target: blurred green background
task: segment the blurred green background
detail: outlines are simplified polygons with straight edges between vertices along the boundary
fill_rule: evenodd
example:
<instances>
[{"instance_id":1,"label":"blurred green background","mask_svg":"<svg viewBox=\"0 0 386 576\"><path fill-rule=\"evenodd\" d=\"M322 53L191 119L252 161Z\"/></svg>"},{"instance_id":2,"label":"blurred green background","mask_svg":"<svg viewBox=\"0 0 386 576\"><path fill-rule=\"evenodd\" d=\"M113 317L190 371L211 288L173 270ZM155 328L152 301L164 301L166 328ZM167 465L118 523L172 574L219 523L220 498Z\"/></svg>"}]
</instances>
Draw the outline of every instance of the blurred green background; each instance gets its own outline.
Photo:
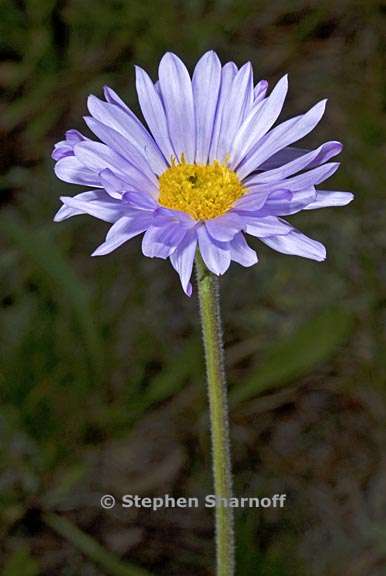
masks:
<instances>
[{"instance_id":1,"label":"blurred green background","mask_svg":"<svg viewBox=\"0 0 386 576\"><path fill-rule=\"evenodd\" d=\"M212 492L207 412L196 296L185 298L174 270L165 262L141 257L139 240L134 240L107 258L90 259L89 255L106 233L106 224L85 216L57 225L51 222L61 194L75 194L77 188L54 179L50 151L68 127L82 129L88 93L100 94L107 82L137 111L133 69L134 62L156 74L159 59L166 50L176 51L191 68L202 52L213 47L224 60L252 61L257 79L266 78L272 83L287 71L291 76L286 116L302 112L322 97L329 97L328 114L307 143L310 147L330 138L344 141L343 166L325 188L354 191L356 199L350 207L309 212L291 217L291 221L328 246L328 260L322 264L277 254L256 243L261 263L249 270L233 265L222 281L222 299L230 391L235 488L238 496L288 493L286 510L237 511L238 576L382 576L386 569L385 351L383 333L385 315L382 270L385 129L384 3L373 0L306 1L206 0L165 1L157 0L2 0L0 21L1 85L0 338L0 563L2 576L213 575L213 519L211 510L103 511L98 504L101 494L202 495Z\"/></svg>"}]
</instances>

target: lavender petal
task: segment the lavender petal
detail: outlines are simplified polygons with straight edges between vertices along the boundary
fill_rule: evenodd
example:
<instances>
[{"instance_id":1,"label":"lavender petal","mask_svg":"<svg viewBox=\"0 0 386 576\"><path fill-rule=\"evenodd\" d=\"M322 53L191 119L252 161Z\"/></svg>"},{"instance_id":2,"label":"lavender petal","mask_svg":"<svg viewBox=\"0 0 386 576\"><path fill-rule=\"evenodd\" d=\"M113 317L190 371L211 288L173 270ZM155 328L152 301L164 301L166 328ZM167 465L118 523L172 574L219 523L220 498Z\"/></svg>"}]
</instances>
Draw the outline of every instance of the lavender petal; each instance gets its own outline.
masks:
<instances>
[{"instance_id":1,"label":"lavender petal","mask_svg":"<svg viewBox=\"0 0 386 576\"><path fill-rule=\"evenodd\" d=\"M188 231L185 236L176 249L170 256L170 260L173 267L179 275L184 292L190 297L192 293L192 286L190 282L197 244L197 239L195 230Z\"/></svg>"},{"instance_id":2,"label":"lavender petal","mask_svg":"<svg viewBox=\"0 0 386 576\"><path fill-rule=\"evenodd\" d=\"M121 201L113 199L103 190L96 190L93 191L82 193L74 197L63 196L60 198L64 206L77 211L76 214L88 214L98 219L108 222L115 222L123 215L124 211Z\"/></svg>"},{"instance_id":3,"label":"lavender petal","mask_svg":"<svg viewBox=\"0 0 386 576\"><path fill-rule=\"evenodd\" d=\"M233 62L229 62L222 67L221 76L221 82L214 122L211 142L209 154L209 161L210 163L218 158L218 149L223 117L224 106L228 99L234 79L237 73L237 67Z\"/></svg>"},{"instance_id":4,"label":"lavender petal","mask_svg":"<svg viewBox=\"0 0 386 576\"><path fill-rule=\"evenodd\" d=\"M267 133L252 150L237 170L239 176L242 180L251 173L259 168L263 162L275 154L275 153L302 138L310 132L311 132L321 119L324 113L326 104L326 100L322 100L311 108L308 112L302 115L295 117L280 124Z\"/></svg>"},{"instance_id":5,"label":"lavender petal","mask_svg":"<svg viewBox=\"0 0 386 576\"><path fill-rule=\"evenodd\" d=\"M326 162L332 157L340 153L342 149L341 143L335 141L331 141L320 146L316 149L306 153L295 159L274 169L265 171L249 177L245 181L246 185L251 185L282 180L304 169L310 169Z\"/></svg>"},{"instance_id":6,"label":"lavender petal","mask_svg":"<svg viewBox=\"0 0 386 576\"><path fill-rule=\"evenodd\" d=\"M256 104L265 98L267 90L268 90L268 81L266 80L260 80L256 85L254 89L254 104Z\"/></svg>"},{"instance_id":7,"label":"lavender petal","mask_svg":"<svg viewBox=\"0 0 386 576\"><path fill-rule=\"evenodd\" d=\"M243 216L245 227L244 229L247 233L259 238L263 238L276 235L287 235L293 228L290 224L274 216L268 216L262 217L259 215L256 216L247 212Z\"/></svg>"},{"instance_id":8,"label":"lavender petal","mask_svg":"<svg viewBox=\"0 0 386 576\"><path fill-rule=\"evenodd\" d=\"M238 130L233 141L231 151L231 167L235 168L243 159L263 136L267 133L276 121L283 107L288 89L288 76L284 75L277 83L269 97L255 105Z\"/></svg>"},{"instance_id":9,"label":"lavender petal","mask_svg":"<svg viewBox=\"0 0 386 576\"><path fill-rule=\"evenodd\" d=\"M221 242L231 241L235 235L243 229L243 220L235 211L230 211L225 214L216 218L208 220L205 223L206 228L211 237Z\"/></svg>"},{"instance_id":10,"label":"lavender petal","mask_svg":"<svg viewBox=\"0 0 386 576\"><path fill-rule=\"evenodd\" d=\"M147 73L136 65L136 88L141 109L144 117L152 135L163 154L166 160L170 163L172 158L176 156L176 153L171 142L165 110L159 93L155 88L153 83Z\"/></svg>"},{"instance_id":11,"label":"lavender petal","mask_svg":"<svg viewBox=\"0 0 386 576\"><path fill-rule=\"evenodd\" d=\"M205 226L201 225L197 230L199 247L201 255L208 269L217 275L221 275L225 273L229 266L231 261L230 250L230 246L228 242L219 242L213 239L208 233Z\"/></svg>"},{"instance_id":12,"label":"lavender petal","mask_svg":"<svg viewBox=\"0 0 386 576\"><path fill-rule=\"evenodd\" d=\"M182 61L175 55L169 52L163 56L159 66L159 79L163 102L165 109L170 137L178 160L180 160L183 153L187 162L194 163L196 148L196 135L195 116L192 85L188 71Z\"/></svg>"},{"instance_id":13,"label":"lavender petal","mask_svg":"<svg viewBox=\"0 0 386 576\"><path fill-rule=\"evenodd\" d=\"M129 114L123 110L120 106L104 102L91 95L88 99L88 108L91 115L97 120L103 124L115 130L128 140L133 147L144 157L152 169L156 174L160 174L168 167L162 153L149 133L138 119L133 113Z\"/></svg>"},{"instance_id":14,"label":"lavender petal","mask_svg":"<svg viewBox=\"0 0 386 576\"><path fill-rule=\"evenodd\" d=\"M337 206L344 206L348 204L353 200L354 196L351 192L336 191L332 191L318 190L315 200L307 205L304 209L309 210L322 208L326 207Z\"/></svg>"},{"instance_id":15,"label":"lavender petal","mask_svg":"<svg viewBox=\"0 0 386 576\"><path fill-rule=\"evenodd\" d=\"M151 224L153 220L153 216L146 213L138 213L138 215L129 217L125 216L121 217L110 229L106 236L105 240L92 254L92 256L101 256L110 253L132 238L144 232Z\"/></svg>"},{"instance_id":16,"label":"lavender petal","mask_svg":"<svg viewBox=\"0 0 386 576\"><path fill-rule=\"evenodd\" d=\"M243 234L239 232L233 239L230 243L231 259L236 262L245 267L249 267L257 263L258 259L256 252L248 246L248 245Z\"/></svg>"},{"instance_id":17,"label":"lavender petal","mask_svg":"<svg viewBox=\"0 0 386 576\"><path fill-rule=\"evenodd\" d=\"M66 182L80 185L96 187L101 187L100 180L96 172L87 168L74 156L68 156L61 159L56 163L54 168L56 176L60 179Z\"/></svg>"},{"instance_id":18,"label":"lavender petal","mask_svg":"<svg viewBox=\"0 0 386 576\"><path fill-rule=\"evenodd\" d=\"M233 80L229 94L225 101L223 106L221 128L219 136L216 156L219 161L224 161L231 151L231 147L236 134L251 109L253 102L253 77L251 65L248 63L240 68Z\"/></svg>"},{"instance_id":19,"label":"lavender petal","mask_svg":"<svg viewBox=\"0 0 386 576\"><path fill-rule=\"evenodd\" d=\"M301 256L307 258L318 261L323 261L326 257L326 250L323 244L308 237L294 229L289 234L281 236L276 236L261 238L261 241L273 249L284 254Z\"/></svg>"},{"instance_id":20,"label":"lavender petal","mask_svg":"<svg viewBox=\"0 0 386 576\"><path fill-rule=\"evenodd\" d=\"M85 117L85 121L89 127L98 137L102 141L127 163L125 168L125 172L129 169L127 165L130 165L131 172L135 177L143 188L147 189L151 186L155 194L158 189L158 182L147 161L127 139L115 130L105 125L91 117ZM85 147L85 143L76 145L75 150L81 146Z\"/></svg>"},{"instance_id":21,"label":"lavender petal","mask_svg":"<svg viewBox=\"0 0 386 576\"><path fill-rule=\"evenodd\" d=\"M192 83L195 108L196 128L196 155L195 159L196 163L206 164L208 160L218 100L221 81L221 64L216 54L212 51L204 54L198 62L193 73Z\"/></svg>"},{"instance_id":22,"label":"lavender petal","mask_svg":"<svg viewBox=\"0 0 386 576\"><path fill-rule=\"evenodd\" d=\"M186 229L178 223L169 221L165 221L161 226L160 223L153 223L144 234L142 245L142 251L144 255L151 258L156 257L166 259L171 255L182 240L186 233Z\"/></svg>"}]
</instances>

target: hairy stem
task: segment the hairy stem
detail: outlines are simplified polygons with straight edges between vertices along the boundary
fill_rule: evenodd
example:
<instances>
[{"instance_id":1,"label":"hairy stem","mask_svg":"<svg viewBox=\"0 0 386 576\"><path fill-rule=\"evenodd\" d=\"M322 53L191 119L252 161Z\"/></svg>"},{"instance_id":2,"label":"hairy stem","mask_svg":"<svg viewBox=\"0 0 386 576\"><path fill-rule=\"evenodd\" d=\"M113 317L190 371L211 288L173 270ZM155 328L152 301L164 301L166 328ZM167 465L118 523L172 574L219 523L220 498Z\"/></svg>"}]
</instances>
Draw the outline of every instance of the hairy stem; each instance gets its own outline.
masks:
<instances>
[{"instance_id":1,"label":"hairy stem","mask_svg":"<svg viewBox=\"0 0 386 576\"><path fill-rule=\"evenodd\" d=\"M213 467L215 493L217 498L216 519L217 576L234 576L234 546L233 513L232 508L221 505L221 498L232 498L232 482L227 397L224 367L224 360L219 300L218 278L207 269L200 255L196 255L196 266L201 318L202 330L205 353L210 415Z\"/></svg>"}]
</instances>

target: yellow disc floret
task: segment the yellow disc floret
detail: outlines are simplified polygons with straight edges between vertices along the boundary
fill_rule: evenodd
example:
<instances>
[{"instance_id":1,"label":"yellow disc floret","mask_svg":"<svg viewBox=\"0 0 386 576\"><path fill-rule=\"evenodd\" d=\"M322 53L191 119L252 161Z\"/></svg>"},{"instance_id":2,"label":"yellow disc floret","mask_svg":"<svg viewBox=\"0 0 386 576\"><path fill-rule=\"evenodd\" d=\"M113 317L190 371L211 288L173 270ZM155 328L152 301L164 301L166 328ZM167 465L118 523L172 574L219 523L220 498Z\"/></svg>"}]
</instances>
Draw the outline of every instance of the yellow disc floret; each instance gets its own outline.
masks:
<instances>
[{"instance_id":1,"label":"yellow disc floret","mask_svg":"<svg viewBox=\"0 0 386 576\"><path fill-rule=\"evenodd\" d=\"M159 178L160 191L159 202L162 206L187 213L197 220L206 220L214 218L227 212L238 198L242 197L246 190L235 173L227 165L216 161L209 165L193 164L186 163L182 157L180 164L174 162Z\"/></svg>"}]
</instances>

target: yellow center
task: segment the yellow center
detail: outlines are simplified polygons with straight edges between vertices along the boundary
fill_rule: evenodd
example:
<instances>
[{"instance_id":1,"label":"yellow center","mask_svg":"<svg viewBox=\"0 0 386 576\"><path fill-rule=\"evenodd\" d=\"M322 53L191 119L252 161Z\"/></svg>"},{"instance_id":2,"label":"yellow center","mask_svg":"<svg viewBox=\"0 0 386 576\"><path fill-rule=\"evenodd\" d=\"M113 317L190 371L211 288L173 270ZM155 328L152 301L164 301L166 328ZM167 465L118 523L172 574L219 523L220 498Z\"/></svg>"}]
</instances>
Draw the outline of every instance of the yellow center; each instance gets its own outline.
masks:
<instances>
[{"instance_id":1,"label":"yellow center","mask_svg":"<svg viewBox=\"0 0 386 576\"><path fill-rule=\"evenodd\" d=\"M159 202L162 206L187 213L197 220L208 220L221 215L228 211L237 199L241 197L246 191L235 173L224 164L216 161L209 165L193 164L186 163L182 157L180 164L173 163L159 178L160 191Z\"/></svg>"}]
</instances>

